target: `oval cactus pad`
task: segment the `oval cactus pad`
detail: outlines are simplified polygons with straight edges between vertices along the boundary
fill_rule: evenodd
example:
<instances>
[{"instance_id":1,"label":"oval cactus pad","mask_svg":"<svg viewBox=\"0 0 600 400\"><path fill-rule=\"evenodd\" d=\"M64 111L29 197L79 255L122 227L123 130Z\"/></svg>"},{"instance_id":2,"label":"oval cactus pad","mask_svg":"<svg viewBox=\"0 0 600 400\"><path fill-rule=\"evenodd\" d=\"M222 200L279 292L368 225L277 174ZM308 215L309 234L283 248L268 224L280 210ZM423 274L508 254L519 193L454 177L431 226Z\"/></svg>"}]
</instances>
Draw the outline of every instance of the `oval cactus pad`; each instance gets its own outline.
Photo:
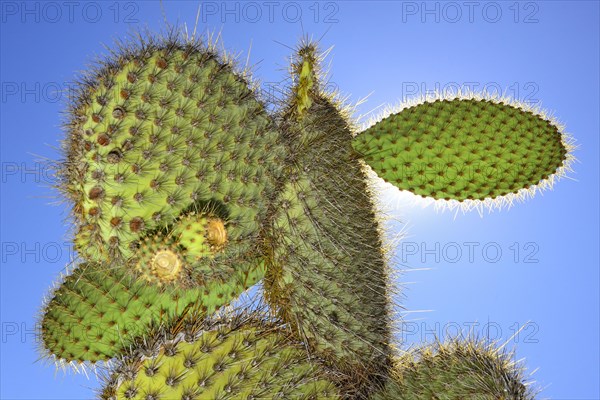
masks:
<instances>
[{"instance_id":1,"label":"oval cactus pad","mask_svg":"<svg viewBox=\"0 0 600 400\"><path fill-rule=\"evenodd\" d=\"M382 178L402 190L407 190L424 197L457 201L493 199L537 185L542 186L556 174L560 175L570 159L569 146L560 130L554 123L535 113L497 100L468 98L457 98L450 100L438 100L425 102L402 110L383 119L366 130L355 138L354 146L363 156L368 165Z\"/></svg>"}]
</instances>

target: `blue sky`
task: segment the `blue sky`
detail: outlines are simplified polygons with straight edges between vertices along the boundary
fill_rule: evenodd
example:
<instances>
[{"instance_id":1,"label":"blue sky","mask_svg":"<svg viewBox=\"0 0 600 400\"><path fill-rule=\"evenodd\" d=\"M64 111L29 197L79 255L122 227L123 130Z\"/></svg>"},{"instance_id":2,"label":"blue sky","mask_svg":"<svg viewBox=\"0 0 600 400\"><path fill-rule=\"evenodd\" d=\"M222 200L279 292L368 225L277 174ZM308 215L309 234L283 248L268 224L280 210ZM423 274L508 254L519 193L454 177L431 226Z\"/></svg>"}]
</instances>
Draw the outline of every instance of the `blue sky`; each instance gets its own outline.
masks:
<instances>
[{"instance_id":1,"label":"blue sky","mask_svg":"<svg viewBox=\"0 0 600 400\"><path fill-rule=\"evenodd\" d=\"M390 208L388 225L391 238L402 228L406 235L395 252L401 295L395 299L404 309L402 331L397 337L408 345L455 333L460 329L504 342L522 358L543 391L540 398L569 399L599 399L599 194L599 5L595 1L468 2L356 1L346 2L202 2L198 30L220 29L226 48L239 54L242 61L248 57L266 90L279 84L286 74L287 56L304 32L321 39L323 49L332 46L330 86L355 101L370 95L367 102L358 107L357 115L426 91L459 86L501 91L551 111L578 141L576 172L547 192L507 210L480 217L476 212L458 216L404 203ZM90 399L98 385L96 378L55 372L54 367L37 362L34 320L43 298L71 256L63 207L54 205L56 193L49 187L48 170L37 161L41 157L57 159L64 94L76 74L98 55L106 54L103 46L142 26L161 31L165 20L194 27L199 1L167 2L162 9L159 2L4 2L0 2L1 54L1 156L2 160L1 235L1 399ZM381 199L393 201L392 193L385 193Z\"/></svg>"}]
</instances>

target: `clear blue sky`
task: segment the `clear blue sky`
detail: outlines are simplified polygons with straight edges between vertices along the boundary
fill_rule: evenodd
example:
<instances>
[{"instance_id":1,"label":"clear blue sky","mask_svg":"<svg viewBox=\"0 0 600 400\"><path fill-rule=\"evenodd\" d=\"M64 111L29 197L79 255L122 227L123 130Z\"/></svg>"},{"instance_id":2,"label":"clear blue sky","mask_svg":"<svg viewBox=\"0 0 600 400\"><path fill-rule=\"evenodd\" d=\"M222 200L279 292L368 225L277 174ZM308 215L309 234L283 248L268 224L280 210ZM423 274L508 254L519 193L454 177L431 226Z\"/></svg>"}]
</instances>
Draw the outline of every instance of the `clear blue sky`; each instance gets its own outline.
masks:
<instances>
[{"instance_id":1,"label":"clear blue sky","mask_svg":"<svg viewBox=\"0 0 600 400\"><path fill-rule=\"evenodd\" d=\"M359 109L363 114L380 105L393 103L417 92L458 85L502 90L525 101L540 102L565 123L580 145L574 180L562 180L553 190L508 210L481 217L475 213L461 216L408 206L392 208L392 216L407 223L389 222L392 234L403 226L407 234L397 253L396 269L410 269L398 279L406 284L397 300L407 311L432 310L405 314L404 339L407 345L457 331L459 327L506 342L519 326L527 325L509 344L535 373L543 397L558 399L600 399L599 382L598 136L599 130L599 6L595 1L479 2L362 1L342 2L204 2L198 29L221 28L226 47L245 58L251 44L250 61L267 88L284 78L290 48L304 32L321 38L323 47L333 46L331 83L354 101L373 93ZM36 161L37 155L56 159L64 97L56 90L67 90L75 74L97 55L105 52L103 46L143 25L157 31L165 27L159 2L4 2L0 3L1 50L2 262L1 271L1 399L90 399L98 385L95 377L58 373L50 366L35 362L38 356L33 332L35 317L44 295L70 258L64 208L50 206L55 194L48 186L47 172ZM193 26L199 2L170 2L165 5L166 20Z\"/></svg>"}]
</instances>

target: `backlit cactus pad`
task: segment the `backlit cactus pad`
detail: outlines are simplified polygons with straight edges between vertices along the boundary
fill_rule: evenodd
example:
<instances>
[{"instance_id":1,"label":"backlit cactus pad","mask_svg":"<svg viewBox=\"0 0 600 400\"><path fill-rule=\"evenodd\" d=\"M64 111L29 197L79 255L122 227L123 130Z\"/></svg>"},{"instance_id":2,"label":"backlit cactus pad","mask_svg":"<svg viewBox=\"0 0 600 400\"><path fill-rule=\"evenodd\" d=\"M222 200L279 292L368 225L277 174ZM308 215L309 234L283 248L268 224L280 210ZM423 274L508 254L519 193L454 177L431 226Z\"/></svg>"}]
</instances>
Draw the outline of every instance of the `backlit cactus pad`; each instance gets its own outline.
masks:
<instances>
[{"instance_id":1,"label":"backlit cactus pad","mask_svg":"<svg viewBox=\"0 0 600 400\"><path fill-rule=\"evenodd\" d=\"M390 113L357 136L354 146L373 170L382 178L400 189L410 191L421 196L440 200L477 201L491 200L502 206L504 196L511 198L517 197L537 188L542 189L552 185L555 178L563 175L569 170L573 158L570 152L573 148L572 140L561 131L560 125L540 111L507 99L469 94L464 96L427 98L420 102L403 106L400 111Z\"/></svg>"},{"instance_id":2,"label":"backlit cactus pad","mask_svg":"<svg viewBox=\"0 0 600 400\"><path fill-rule=\"evenodd\" d=\"M313 42L302 42L292 60L286 98L272 107L262 103L247 75L237 71L233 61L199 40L173 34L164 39L146 38L122 46L83 78L68 114L66 156L59 173L59 186L73 206L74 241L82 259L47 300L40 323L43 351L56 361L79 367L110 360L101 399L434 399L531 399L535 394L521 373L521 366L499 347L472 339L435 344L399 353L393 341L390 268L374 199L373 172L399 188L425 197L470 204L512 199L548 186L571 168L573 143L558 124L541 112L504 100L475 95L430 99L404 107L359 132L348 111L335 94L326 92L320 66L323 57ZM264 297L240 310L230 304L262 279Z\"/></svg>"}]
</instances>

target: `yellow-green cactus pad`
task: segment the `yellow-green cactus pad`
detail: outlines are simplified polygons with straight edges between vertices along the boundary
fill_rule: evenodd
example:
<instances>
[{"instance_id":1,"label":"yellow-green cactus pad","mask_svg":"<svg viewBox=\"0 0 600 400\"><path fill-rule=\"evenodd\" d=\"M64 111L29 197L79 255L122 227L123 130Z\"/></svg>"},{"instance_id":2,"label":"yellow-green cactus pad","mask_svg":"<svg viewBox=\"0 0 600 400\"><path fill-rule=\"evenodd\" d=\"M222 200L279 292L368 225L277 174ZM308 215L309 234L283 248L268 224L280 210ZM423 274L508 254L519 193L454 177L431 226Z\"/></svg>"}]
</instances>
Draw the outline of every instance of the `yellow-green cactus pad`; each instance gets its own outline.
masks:
<instances>
[{"instance_id":1,"label":"yellow-green cactus pad","mask_svg":"<svg viewBox=\"0 0 600 400\"><path fill-rule=\"evenodd\" d=\"M552 184L554 177L564 174L572 160L571 145L556 123L524 106L496 99L458 97L451 99L432 99L403 109L384 118L355 137L354 147L379 177L401 189L429 198L457 201L495 199L533 188L545 188Z\"/></svg>"},{"instance_id":2,"label":"yellow-green cactus pad","mask_svg":"<svg viewBox=\"0 0 600 400\"><path fill-rule=\"evenodd\" d=\"M209 399L219 400L234 399L340 399L337 388L320 366L308 358L302 345L290 341L286 332L271 323L227 318L223 323L213 323L213 327L201 327L195 324L190 329L183 320L174 328L140 340L121 358L100 395L102 399L122 400L135 399L196 400Z\"/></svg>"},{"instance_id":3,"label":"yellow-green cactus pad","mask_svg":"<svg viewBox=\"0 0 600 400\"><path fill-rule=\"evenodd\" d=\"M71 363L75 368L80 362L88 361L92 363L108 360L120 354L131 342L134 336L146 332L150 326L169 322L184 315L191 309L201 318L211 315L219 308L237 298L243 291L256 283L264 274L264 266L260 264L249 270L235 270L227 277L206 282L201 286L185 289L178 285L152 285L140 276L132 275L128 268L104 264L83 264L75 269L52 295L45 308L41 323L41 335L43 351L60 363Z\"/></svg>"},{"instance_id":4,"label":"yellow-green cactus pad","mask_svg":"<svg viewBox=\"0 0 600 400\"><path fill-rule=\"evenodd\" d=\"M140 43L124 46L84 77L68 113L66 159L61 172L62 189L73 204L76 227L75 245L79 252L89 260L116 262L130 259L138 240L156 229L169 225L193 203L208 202L219 204L227 215L228 239L238 254L256 243L274 187L273 171L277 170L282 157L277 145L277 136L263 105L243 74L237 72L230 61L216 53L215 48L175 36L162 39L145 39Z\"/></svg>"},{"instance_id":5,"label":"yellow-green cactus pad","mask_svg":"<svg viewBox=\"0 0 600 400\"><path fill-rule=\"evenodd\" d=\"M384 390L374 396L372 400L427 400L434 399L457 400L529 400L534 398L534 394L522 374L520 366L512 359L510 354L489 344L476 341L459 341L455 340L447 344L437 344L412 351L398 358L392 374Z\"/></svg>"}]
</instances>

